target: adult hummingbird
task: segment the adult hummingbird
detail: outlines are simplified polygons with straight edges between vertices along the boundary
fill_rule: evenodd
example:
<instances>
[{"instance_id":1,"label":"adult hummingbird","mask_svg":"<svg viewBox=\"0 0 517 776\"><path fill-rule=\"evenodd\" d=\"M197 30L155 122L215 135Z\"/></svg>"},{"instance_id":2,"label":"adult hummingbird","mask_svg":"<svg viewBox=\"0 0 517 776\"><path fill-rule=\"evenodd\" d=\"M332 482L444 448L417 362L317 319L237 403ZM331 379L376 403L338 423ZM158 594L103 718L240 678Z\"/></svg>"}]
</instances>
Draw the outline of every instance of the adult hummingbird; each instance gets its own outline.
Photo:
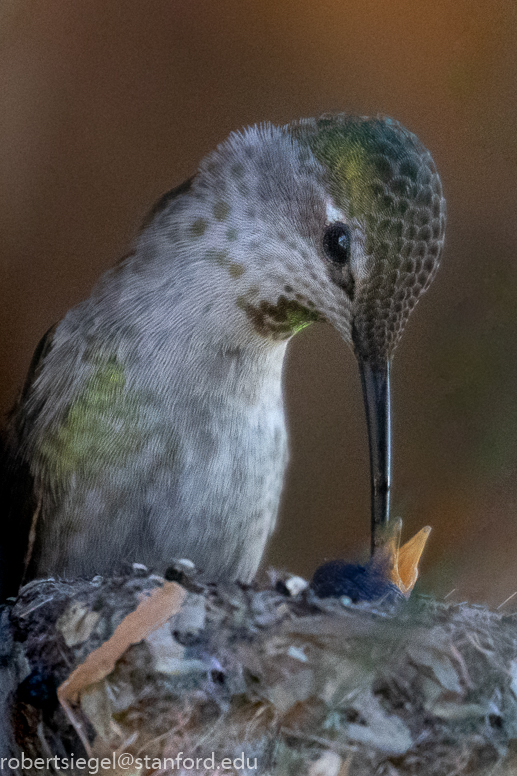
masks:
<instances>
[{"instance_id":1,"label":"adult hummingbird","mask_svg":"<svg viewBox=\"0 0 517 776\"><path fill-rule=\"evenodd\" d=\"M175 557L189 557L208 578L251 581L275 524L288 456L280 374L290 337L314 321L328 322L355 351L361 375L369 434L372 507L372 544L375 549L389 513L390 464L389 371L392 355L412 309L435 275L444 239L445 201L433 158L414 135L391 118L367 118L338 114L297 121L281 127L265 124L234 133L202 161L195 176L159 200L144 223L132 251L102 278L89 298L71 310L40 342L19 400L8 419L3 438L1 582L3 596L15 593L21 580L47 575L86 576L111 572L133 560L163 571Z\"/></svg>"}]
</instances>

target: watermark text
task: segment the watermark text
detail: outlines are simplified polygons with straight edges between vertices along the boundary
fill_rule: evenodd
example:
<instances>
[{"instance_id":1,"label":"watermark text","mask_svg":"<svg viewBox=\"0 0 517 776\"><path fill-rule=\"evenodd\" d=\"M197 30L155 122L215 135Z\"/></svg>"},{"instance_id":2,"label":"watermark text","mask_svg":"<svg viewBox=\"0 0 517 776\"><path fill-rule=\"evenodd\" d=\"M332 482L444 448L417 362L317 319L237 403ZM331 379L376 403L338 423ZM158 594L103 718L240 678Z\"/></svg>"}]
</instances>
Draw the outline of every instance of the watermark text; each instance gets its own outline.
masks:
<instances>
[{"instance_id":1,"label":"watermark text","mask_svg":"<svg viewBox=\"0 0 517 776\"><path fill-rule=\"evenodd\" d=\"M180 751L172 757L135 756L130 753L114 753L109 757L98 758L94 757L77 757L73 754L67 757L54 756L44 758L40 757L32 758L27 756L22 752L20 757L0 758L0 771L10 769L25 772L26 768L48 772L52 768L57 772L65 772L69 770L83 771L90 776L112 770L125 770L150 769L176 771L197 771L202 770L241 771L258 770L257 758L247 758L243 752L234 758L227 757L217 760L214 752L204 757L191 757Z\"/></svg>"}]
</instances>

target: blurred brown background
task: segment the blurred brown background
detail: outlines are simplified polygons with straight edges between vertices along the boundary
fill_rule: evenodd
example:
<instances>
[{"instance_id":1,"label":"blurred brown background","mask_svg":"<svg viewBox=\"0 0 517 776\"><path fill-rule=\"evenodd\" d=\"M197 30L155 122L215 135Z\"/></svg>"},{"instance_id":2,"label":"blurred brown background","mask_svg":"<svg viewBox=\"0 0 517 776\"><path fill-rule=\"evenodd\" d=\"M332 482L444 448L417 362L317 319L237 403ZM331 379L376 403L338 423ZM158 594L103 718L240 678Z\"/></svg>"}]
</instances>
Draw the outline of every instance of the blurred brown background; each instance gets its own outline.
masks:
<instances>
[{"instance_id":1,"label":"blurred brown background","mask_svg":"<svg viewBox=\"0 0 517 776\"><path fill-rule=\"evenodd\" d=\"M443 265L436 282L412 318L396 356L394 370L394 514L402 514L407 537L428 522L434 528L424 566L423 586L443 595L456 588L455 596L498 604L517 589L517 238L515 229L517 142L517 7L512 0L276 0L125 0L119 3L102 0L4 0L0 8L0 267L0 407L4 412L13 401L40 335L88 292L98 275L124 253L146 211L160 194L193 173L199 160L234 128L264 120L280 123L330 110L393 115L417 133L434 154L448 198L449 220ZM292 344L285 377L292 433L292 461L280 524L269 554L270 561L307 575L324 558L361 555L367 546L369 516L366 436L357 370L353 358L331 330L316 326L300 334Z\"/></svg>"}]
</instances>

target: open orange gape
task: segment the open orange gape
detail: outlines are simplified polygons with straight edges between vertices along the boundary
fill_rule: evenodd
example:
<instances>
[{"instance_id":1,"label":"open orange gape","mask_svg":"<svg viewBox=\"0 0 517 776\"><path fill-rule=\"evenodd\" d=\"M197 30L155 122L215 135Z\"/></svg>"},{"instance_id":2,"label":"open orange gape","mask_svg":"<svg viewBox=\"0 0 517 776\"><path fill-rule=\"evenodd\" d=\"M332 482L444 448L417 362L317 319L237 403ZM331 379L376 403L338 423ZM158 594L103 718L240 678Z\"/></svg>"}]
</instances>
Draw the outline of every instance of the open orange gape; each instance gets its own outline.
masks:
<instances>
[{"instance_id":1,"label":"open orange gape","mask_svg":"<svg viewBox=\"0 0 517 776\"><path fill-rule=\"evenodd\" d=\"M401 598L408 599L418 578L418 565L431 528L427 525L401 547L400 543L402 527L402 518L398 518L377 529L373 554L367 564L348 563L344 560L329 561L320 566L314 574L311 584L312 589L319 598L342 597L354 603L381 601L389 603Z\"/></svg>"},{"instance_id":2,"label":"open orange gape","mask_svg":"<svg viewBox=\"0 0 517 776\"><path fill-rule=\"evenodd\" d=\"M418 578L420 559L431 530L431 526L426 526L401 547L400 545L402 526L402 519L398 518L387 524L380 545L376 550L372 559L372 566L377 567L389 581L394 584L405 597L409 597Z\"/></svg>"}]
</instances>

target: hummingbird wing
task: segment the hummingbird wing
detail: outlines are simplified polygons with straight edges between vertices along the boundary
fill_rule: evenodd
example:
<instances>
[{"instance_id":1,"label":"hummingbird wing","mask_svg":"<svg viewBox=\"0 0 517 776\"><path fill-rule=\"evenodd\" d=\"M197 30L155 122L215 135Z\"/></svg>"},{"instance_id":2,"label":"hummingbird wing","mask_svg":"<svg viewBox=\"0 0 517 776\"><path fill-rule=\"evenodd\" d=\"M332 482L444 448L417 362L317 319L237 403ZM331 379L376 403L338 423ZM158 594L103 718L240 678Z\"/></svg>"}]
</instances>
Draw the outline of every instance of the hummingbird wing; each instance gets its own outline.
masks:
<instances>
[{"instance_id":1,"label":"hummingbird wing","mask_svg":"<svg viewBox=\"0 0 517 776\"><path fill-rule=\"evenodd\" d=\"M57 323L45 333L35 350L23 388L14 407L9 414L8 421L0 437L0 520L1 530L0 553L0 601L7 597L16 595L31 559L39 512L40 498L31 472L29 463L24 457L21 448L21 441L23 437L23 415L18 412L30 392L32 386L39 376L44 359L50 353Z\"/></svg>"},{"instance_id":2,"label":"hummingbird wing","mask_svg":"<svg viewBox=\"0 0 517 776\"><path fill-rule=\"evenodd\" d=\"M57 323L45 333L35 350L24 385L0 435L0 602L7 597L16 595L20 585L26 577L32 560L42 496L23 451L23 441L26 435L26 415L22 409L29 394L42 369L43 363L52 348ZM189 178L178 186L165 193L151 209L141 227L143 229L177 197L191 188L193 178Z\"/></svg>"}]
</instances>

